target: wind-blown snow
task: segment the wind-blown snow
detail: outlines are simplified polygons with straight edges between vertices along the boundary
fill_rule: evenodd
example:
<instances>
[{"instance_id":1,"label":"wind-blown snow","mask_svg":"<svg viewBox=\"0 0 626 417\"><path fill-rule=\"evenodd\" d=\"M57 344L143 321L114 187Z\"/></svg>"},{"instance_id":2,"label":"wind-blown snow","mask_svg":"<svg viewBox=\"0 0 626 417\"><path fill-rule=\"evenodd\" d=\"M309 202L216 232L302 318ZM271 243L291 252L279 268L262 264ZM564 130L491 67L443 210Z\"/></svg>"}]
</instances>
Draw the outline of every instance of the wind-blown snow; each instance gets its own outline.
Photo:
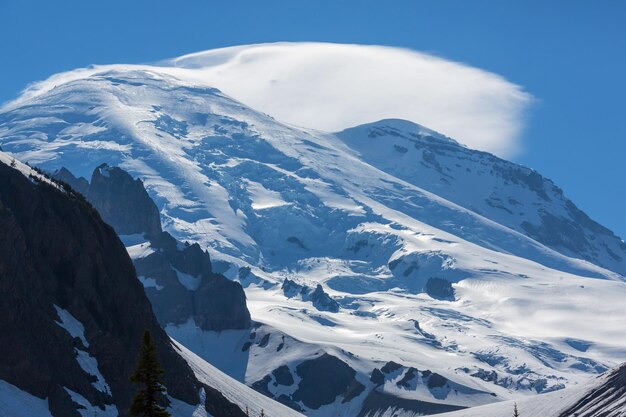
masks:
<instances>
[{"instance_id":1,"label":"wind-blown snow","mask_svg":"<svg viewBox=\"0 0 626 417\"><path fill-rule=\"evenodd\" d=\"M422 124L459 139L468 146L509 157L520 149L518 138L523 127L524 112L532 99L522 88L493 73L429 54L396 47L323 43L274 43L232 47L205 51L161 62L158 70L199 86L215 87L260 111L292 124L328 131L335 131L374 120L389 118L402 118ZM92 67L56 75L43 82L31 85L22 97L7 106L11 108L62 84L113 69L155 69L146 65L123 66L112 65ZM101 127L89 125L89 133L95 133ZM113 146L110 142L102 142L102 147ZM63 131L73 135L77 129Z\"/></svg>"}]
</instances>

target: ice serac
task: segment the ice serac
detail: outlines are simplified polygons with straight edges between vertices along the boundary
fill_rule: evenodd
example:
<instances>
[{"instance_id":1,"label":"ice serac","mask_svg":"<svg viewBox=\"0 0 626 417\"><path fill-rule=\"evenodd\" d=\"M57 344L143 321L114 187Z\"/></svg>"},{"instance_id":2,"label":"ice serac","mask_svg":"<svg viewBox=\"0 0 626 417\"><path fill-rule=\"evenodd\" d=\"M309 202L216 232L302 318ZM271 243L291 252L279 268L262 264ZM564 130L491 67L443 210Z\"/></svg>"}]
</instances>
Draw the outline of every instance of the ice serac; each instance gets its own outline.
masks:
<instances>
[{"instance_id":1,"label":"ice serac","mask_svg":"<svg viewBox=\"0 0 626 417\"><path fill-rule=\"evenodd\" d=\"M590 218L565 196L562 190L551 181L532 169L506 161L488 153L470 149L445 136L419 125L403 120L388 119L344 130L337 135L365 161L387 173L411 183L512 229L524 234L565 255L586 260L626 276L626 244L612 232Z\"/></svg>"}]
</instances>

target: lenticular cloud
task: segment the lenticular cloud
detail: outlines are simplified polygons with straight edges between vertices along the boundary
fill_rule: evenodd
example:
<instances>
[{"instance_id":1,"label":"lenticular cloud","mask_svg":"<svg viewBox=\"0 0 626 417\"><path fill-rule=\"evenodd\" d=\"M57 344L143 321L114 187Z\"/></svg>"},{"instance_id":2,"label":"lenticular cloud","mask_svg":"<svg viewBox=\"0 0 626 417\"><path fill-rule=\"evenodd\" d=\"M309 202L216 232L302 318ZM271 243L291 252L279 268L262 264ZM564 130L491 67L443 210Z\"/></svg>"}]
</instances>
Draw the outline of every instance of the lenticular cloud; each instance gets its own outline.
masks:
<instances>
[{"instance_id":1,"label":"lenticular cloud","mask_svg":"<svg viewBox=\"0 0 626 417\"><path fill-rule=\"evenodd\" d=\"M224 48L189 55L168 61L164 65L195 70L206 81L239 100L284 122L327 131L334 131L385 118L399 118L411 120L448 135L471 147L492 152L502 156L511 156L519 149L518 138L522 127L524 111L533 98L518 86L492 73L423 53L393 47L316 43L275 43Z\"/></svg>"},{"instance_id":2,"label":"lenticular cloud","mask_svg":"<svg viewBox=\"0 0 626 417\"><path fill-rule=\"evenodd\" d=\"M283 122L326 131L337 131L360 124L387 118L402 118L418 123L452 137L470 147L491 152L503 157L510 157L520 150L518 140L523 124L524 112L532 100L532 96L516 85L495 74L428 54L395 47L318 43L273 43L232 47L205 51L164 61L154 65L119 65L97 66L55 75L26 89L20 98L5 105L5 109L62 84L111 69L145 69L175 76L192 84L215 87L238 100Z\"/></svg>"}]
</instances>

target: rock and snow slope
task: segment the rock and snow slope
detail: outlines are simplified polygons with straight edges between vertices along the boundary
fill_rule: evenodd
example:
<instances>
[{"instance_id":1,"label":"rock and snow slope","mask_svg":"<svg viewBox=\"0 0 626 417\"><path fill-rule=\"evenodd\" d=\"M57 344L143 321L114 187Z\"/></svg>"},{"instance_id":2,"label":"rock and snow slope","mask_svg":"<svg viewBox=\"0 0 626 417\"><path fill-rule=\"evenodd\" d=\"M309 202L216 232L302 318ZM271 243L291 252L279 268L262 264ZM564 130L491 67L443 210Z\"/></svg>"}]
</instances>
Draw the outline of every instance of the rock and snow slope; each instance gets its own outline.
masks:
<instances>
[{"instance_id":1,"label":"rock and snow slope","mask_svg":"<svg viewBox=\"0 0 626 417\"><path fill-rule=\"evenodd\" d=\"M0 309L3 319L0 323L0 416L75 417L96 415L106 417L126 416L134 389L128 378L135 366L140 337L144 330L150 330L162 364L172 412L178 417L245 417L244 410L263 408L274 415L295 416L299 414L256 393L245 385L236 382L200 359L192 357L170 340L160 327L138 280L129 257L115 233L80 195L49 179L0 152Z\"/></svg>"},{"instance_id":2,"label":"rock and snow slope","mask_svg":"<svg viewBox=\"0 0 626 417\"><path fill-rule=\"evenodd\" d=\"M566 255L586 260L622 274L626 273L624 268L626 244L609 230L592 220L565 197L561 189L535 171L498 158L491 154L465 148L453 140L425 128L400 120L387 120L345 130L338 134L363 160L388 173L449 200L512 229L525 234L545 245Z\"/></svg>"},{"instance_id":3,"label":"rock and snow slope","mask_svg":"<svg viewBox=\"0 0 626 417\"><path fill-rule=\"evenodd\" d=\"M441 417L508 417L512 415L516 403L520 416L563 417L622 417L626 415L626 364L622 365L590 381L582 386L567 389L530 398L525 398L518 402L508 401L479 407L469 410L441 414ZM378 417L394 416L399 417L414 417L413 413L390 409L376 415Z\"/></svg>"},{"instance_id":4,"label":"rock and snow slope","mask_svg":"<svg viewBox=\"0 0 626 417\"><path fill-rule=\"evenodd\" d=\"M463 147L449 139L412 123L387 120L333 134L289 126L250 108L205 85L172 76L168 68L115 66L94 69L0 109L0 146L22 159L50 171L66 166L77 176L87 176L101 163L120 166L142 180L160 210L164 228L179 239L197 242L208 249L226 275L244 284L252 318L263 326L225 337L198 329L191 322L168 330L173 337L207 341L191 348L247 383L311 415L355 415L366 405L372 410L383 409L388 398L407 398L415 409L433 404L470 406L574 385L622 361L626 354L626 339L623 334L626 258L624 242L586 217L553 184L533 171ZM307 398L307 363L326 353L348 365L346 383L323 398ZM340 305L337 312L321 309L306 298L285 291L281 284L286 278L312 289L318 285ZM374 368L382 369L390 360L401 365L395 371L373 378ZM214 340L221 340L222 355L214 354Z\"/></svg>"}]
</instances>

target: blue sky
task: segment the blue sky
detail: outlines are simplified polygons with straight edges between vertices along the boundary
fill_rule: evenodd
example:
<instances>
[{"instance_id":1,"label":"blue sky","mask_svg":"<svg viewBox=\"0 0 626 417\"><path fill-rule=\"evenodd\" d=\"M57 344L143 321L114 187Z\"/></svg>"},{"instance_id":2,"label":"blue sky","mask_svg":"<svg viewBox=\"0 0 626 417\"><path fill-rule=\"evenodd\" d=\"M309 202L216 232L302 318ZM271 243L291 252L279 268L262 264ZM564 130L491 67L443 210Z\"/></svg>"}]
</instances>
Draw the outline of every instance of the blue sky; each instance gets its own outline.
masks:
<instances>
[{"instance_id":1,"label":"blue sky","mask_svg":"<svg viewBox=\"0 0 626 417\"><path fill-rule=\"evenodd\" d=\"M528 113L521 141L523 150L514 160L537 170L555 181L580 208L624 238L626 234L626 52L626 2L622 1L428 1L271 1L117 1L97 2L65 0L61 2L20 0L0 0L0 54L3 58L0 82L0 102L12 99L30 82L43 79L54 73L94 64L149 62L207 49L243 44L280 41L314 41L387 45L405 47L433 54L499 74L522 87L536 98Z\"/></svg>"}]
</instances>

